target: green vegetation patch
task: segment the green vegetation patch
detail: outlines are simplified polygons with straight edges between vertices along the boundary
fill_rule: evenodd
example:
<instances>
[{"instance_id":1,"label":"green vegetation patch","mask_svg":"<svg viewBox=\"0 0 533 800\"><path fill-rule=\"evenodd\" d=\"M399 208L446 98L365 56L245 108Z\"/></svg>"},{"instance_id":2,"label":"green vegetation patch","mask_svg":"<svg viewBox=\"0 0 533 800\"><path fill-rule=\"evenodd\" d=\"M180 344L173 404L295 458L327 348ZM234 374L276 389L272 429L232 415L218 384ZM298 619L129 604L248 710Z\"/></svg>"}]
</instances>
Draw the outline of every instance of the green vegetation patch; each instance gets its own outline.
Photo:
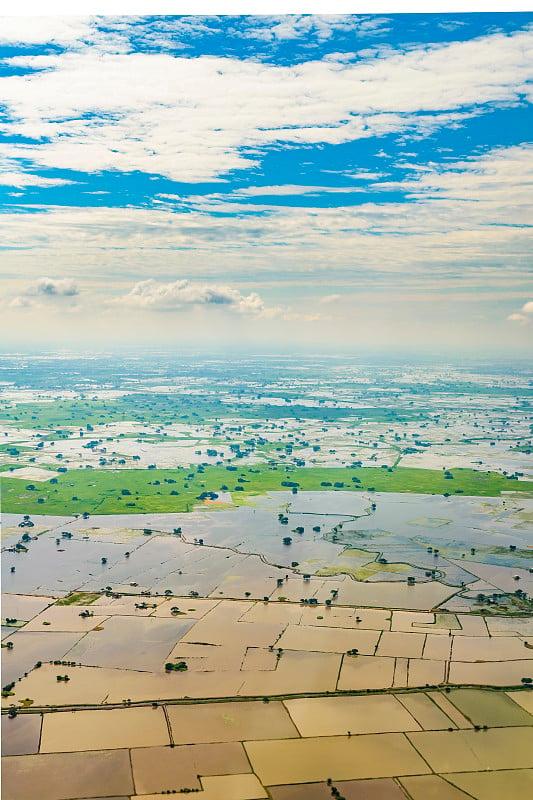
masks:
<instances>
[{"instance_id":1,"label":"green vegetation patch","mask_svg":"<svg viewBox=\"0 0 533 800\"><path fill-rule=\"evenodd\" d=\"M497 726L499 727L533 725L533 716L515 702L507 695L502 692L486 690L462 689L452 689L447 698L475 725L486 725L490 727Z\"/></svg>"},{"instance_id":2,"label":"green vegetation patch","mask_svg":"<svg viewBox=\"0 0 533 800\"><path fill-rule=\"evenodd\" d=\"M81 605L87 605L92 603L101 596L99 593L94 593L74 592L59 600L54 604L58 606Z\"/></svg>"},{"instance_id":3,"label":"green vegetation patch","mask_svg":"<svg viewBox=\"0 0 533 800\"><path fill-rule=\"evenodd\" d=\"M32 480L35 489L28 491L28 480L2 476L1 486L3 511L12 513L79 514L97 512L101 514L189 511L203 500L202 494L229 490L236 505L249 502L252 496L273 491L284 491L288 480L297 485L292 491L363 491L430 494L449 494L457 491L470 496L499 496L502 491L533 494L533 481L510 481L502 474L465 469L453 469L454 481L444 478L442 471L399 467L390 472L379 467L351 468L264 466L257 467L232 465L228 468L223 466L189 467L170 469L69 470L57 477L57 484Z\"/></svg>"},{"instance_id":4,"label":"green vegetation patch","mask_svg":"<svg viewBox=\"0 0 533 800\"><path fill-rule=\"evenodd\" d=\"M315 419L326 422L341 419L371 419L375 421L389 422L417 418L426 418L426 413L412 408L398 408L375 406L354 409L322 406L307 406L290 403L282 406L248 403L244 400L235 405L223 402L215 398L203 398L196 395L158 395L140 392L109 399L83 397L57 400L49 402L25 402L8 404L0 409L0 419L15 423L18 427L42 429L61 429L57 435L64 434L68 437L68 428L84 428L114 422L137 422L162 425L176 422L199 423L203 421L236 417L264 421L284 419Z\"/></svg>"}]
</instances>

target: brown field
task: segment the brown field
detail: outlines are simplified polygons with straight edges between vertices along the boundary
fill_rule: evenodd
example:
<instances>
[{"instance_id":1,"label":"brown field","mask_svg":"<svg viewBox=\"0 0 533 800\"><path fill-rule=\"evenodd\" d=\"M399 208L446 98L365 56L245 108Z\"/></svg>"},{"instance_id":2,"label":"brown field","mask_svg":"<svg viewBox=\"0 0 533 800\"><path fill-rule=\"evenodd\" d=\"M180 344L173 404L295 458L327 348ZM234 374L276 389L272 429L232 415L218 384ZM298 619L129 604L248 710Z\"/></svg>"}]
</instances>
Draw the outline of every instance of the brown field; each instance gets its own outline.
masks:
<instances>
[{"instance_id":1,"label":"brown field","mask_svg":"<svg viewBox=\"0 0 533 800\"><path fill-rule=\"evenodd\" d=\"M203 776L244 773L251 770L242 745L239 741L211 744L199 744L180 746L173 749L166 747L151 747L131 750L131 760L135 785L138 794L144 794L171 790L178 791L184 788L202 788L197 775Z\"/></svg>"},{"instance_id":2,"label":"brown field","mask_svg":"<svg viewBox=\"0 0 533 800\"><path fill-rule=\"evenodd\" d=\"M10 800L29 800L35 798L41 800L65 800L116 795L130 795L134 790L131 774L128 750L117 750L109 751L101 750L93 752L78 752L6 757L3 762L3 795Z\"/></svg>"}]
</instances>

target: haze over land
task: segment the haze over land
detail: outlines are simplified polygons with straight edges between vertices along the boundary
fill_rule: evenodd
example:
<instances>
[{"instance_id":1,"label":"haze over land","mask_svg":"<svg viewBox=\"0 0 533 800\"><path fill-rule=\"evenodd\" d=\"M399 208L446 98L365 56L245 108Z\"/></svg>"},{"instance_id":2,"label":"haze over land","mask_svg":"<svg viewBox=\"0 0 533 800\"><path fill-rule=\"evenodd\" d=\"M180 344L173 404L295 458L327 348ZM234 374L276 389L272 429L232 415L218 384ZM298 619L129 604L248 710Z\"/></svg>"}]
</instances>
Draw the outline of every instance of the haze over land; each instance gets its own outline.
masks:
<instances>
[{"instance_id":1,"label":"haze over land","mask_svg":"<svg viewBox=\"0 0 533 800\"><path fill-rule=\"evenodd\" d=\"M533 296L530 280L532 15L488 14L247 17L4 18L0 27L0 98L4 111L1 158L3 291L0 333L19 347L41 342L45 346L139 343L212 347L242 345L278 350L306 347L316 351L413 352L528 354L532 342Z\"/></svg>"}]
</instances>

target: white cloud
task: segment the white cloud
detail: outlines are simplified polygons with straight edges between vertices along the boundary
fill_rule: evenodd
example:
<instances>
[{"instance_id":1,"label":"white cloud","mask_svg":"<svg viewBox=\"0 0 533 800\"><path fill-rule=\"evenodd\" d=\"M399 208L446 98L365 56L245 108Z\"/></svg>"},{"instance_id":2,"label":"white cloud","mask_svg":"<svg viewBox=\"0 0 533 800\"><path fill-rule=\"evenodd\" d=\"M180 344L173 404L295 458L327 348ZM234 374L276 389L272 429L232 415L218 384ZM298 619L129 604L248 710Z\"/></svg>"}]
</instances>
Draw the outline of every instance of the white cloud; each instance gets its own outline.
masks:
<instances>
[{"instance_id":1,"label":"white cloud","mask_svg":"<svg viewBox=\"0 0 533 800\"><path fill-rule=\"evenodd\" d=\"M320 302L324 304L332 304L336 303L342 299L342 296L338 294L329 294L331 295L326 295L321 298Z\"/></svg>"},{"instance_id":2,"label":"white cloud","mask_svg":"<svg viewBox=\"0 0 533 800\"><path fill-rule=\"evenodd\" d=\"M6 108L9 120L0 126L2 132L36 139L36 143L5 145L7 157L25 158L45 167L78 169L81 163L86 171L117 170L161 174L180 181L206 181L234 170L256 166L258 149L276 143L338 143L401 131L424 135L437 126L456 125L484 104L515 103L526 93L533 62L533 32L520 31L512 35L494 34L476 40L414 49L351 65L312 61L289 67L208 56L188 59L160 53L102 54L97 48L51 56L24 56L7 60L9 64L42 70L4 78L0 83L0 101Z\"/></svg>"},{"instance_id":3,"label":"white cloud","mask_svg":"<svg viewBox=\"0 0 533 800\"><path fill-rule=\"evenodd\" d=\"M54 279L47 277L43 277L38 279L24 290L24 295L29 296L75 296L80 292L74 280L70 278Z\"/></svg>"},{"instance_id":4,"label":"white cloud","mask_svg":"<svg viewBox=\"0 0 533 800\"><path fill-rule=\"evenodd\" d=\"M283 185L259 186L246 187L234 191L231 196L233 197L274 196L291 196L312 194L313 195L332 193L354 193L362 190L358 187L315 186L307 185L297 185L285 184Z\"/></svg>"},{"instance_id":5,"label":"white cloud","mask_svg":"<svg viewBox=\"0 0 533 800\"><path fill-rule=\"evenodd\" d=\"M12 308L19 309L30 308L36 305L28 298L24 296L15 296L8 305Z\"/></svg>"},{"instance_id":6,"label":"white cloud","mask_svg":"<svg viewBox=\"0 0 533 800\"><path fill-rule=\"evenodd\" d=\"M239 33L246 38L254 38L269 41L285 41L316 36L320 42L330 38L338 31L351 31L355 29L368 30L364 20L352 14L288 14L281 16L267 16L247 18L247 27ZM380 23L386 22L380 19Z\"/></svg>"},{"instance_id":7,"label":"white cloud","mask_svg":"<svg viewBox=\"0 0 533 800\"><path fill-rule=\"evenodd\" d=\"M518 312L511 313L507 318L509 321L516 322L523 325L528 325L531 321L531 315L533 315L533 301L527 301Z\"/></svg>"},{"instance_id":8,"label":"white cloud","mask_svg":"<svg viewBox=\"0 0 533 800\"><path fill-rule=\"evenodd\" d=\"M93 16L35 16L0 16L0 45L44 45L49 44L76 50L86 48L90 46L112 52L123 52L129 50L129 43L127 38L119 32L104 31L99 28L97 18ZM110 17L108 22L113 22Z\"/></svg>"},{"instance_id":9,"label":"white cloud","mask_svg":"<svg viewBox=\"0 0 533 800\"><path fill-rule=\"evenodd\" d=\"M73 183L73 181L56 178L48 178L26 172L0 172L0 185L5 185L19 188L31 186L46 188L45 187L64 185Z\"/></svg>"},{"instance_id":10,"label":"white cloud","mask_svg":"<svg viewBox=\"0 0 533 800\"><path fill-rule=\"evenodd\" d=\"M213 306L224 307L236 313L255 316L264 314L267 310L263 301L257 293L253 292L245 296L237 290L227 286L211 284L197 284L191 283L187 280L178 280L172 283L159 283L152 278L136 283L128 294L114 299L112 303L128 307L159 311L182 310L191 306Z\"/></svg>"}]
</instances>

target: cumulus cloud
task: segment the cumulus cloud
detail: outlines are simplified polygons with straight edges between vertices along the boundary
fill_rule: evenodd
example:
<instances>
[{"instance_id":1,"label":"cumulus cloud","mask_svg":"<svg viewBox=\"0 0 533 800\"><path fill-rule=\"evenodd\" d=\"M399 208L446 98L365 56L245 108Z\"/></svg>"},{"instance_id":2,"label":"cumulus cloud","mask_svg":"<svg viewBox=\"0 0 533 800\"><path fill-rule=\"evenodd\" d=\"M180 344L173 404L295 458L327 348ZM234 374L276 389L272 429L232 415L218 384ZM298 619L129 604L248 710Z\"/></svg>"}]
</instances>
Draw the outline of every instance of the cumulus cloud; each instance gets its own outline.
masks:
<instances>
[{"instance_id":1,"label":"cumulus cloud","mask_svg":"<svg viewBox=\"0 0 533 800\"><path fill-rule=\"evenodd\" d=\"M532 318L533 312L533 301L527 301L522 307L519 311L510 314L507 318L509 321L518 323L524 325L530 324Z\"/></svg>"},{"instance_id":2,"label":"cumulus cloud","mask_svg":"<svg viewBox=\"0 0 533 800\"><path fill-rule=\"evenodd\" d=\"M187 280L178 280L172 283L161 283L151 279L136 283L129 293L113 300L112 303L128 307L159 311L182 310L192 306L213 306L224 307L235 313L256 316L268 314L270 310L266 309L264 302L257 293L252 292L248 295L243 295L237 290L227 286L212 284L191 283Z\"/></svg>"},{"instance_id":3,"label":"cumulus cloud","mask_svg":"<svg viewBox=\"0 0 533 800\"><path fill-rule=\"evenodd\" d=\"M341 295L337 294L332 294L324 296L320 299L320 303L327 304L332 304L336 303L342 299Z\"/></svg>"},{"instance_id":4,"label":"cumulus cloud","mask_svg":"<svg viewBox=\"0 0 533 800\"><path fill-rule=\"evenodd\" d=\"M288 14L280 16L247 17L247 26L241 33L244 37L260 39L267 41L285 41L316 36L320 42L331 38L336 31L350 31L359 29L367 33L371 29L367 27L368 20L362 19L352 14ZM387 22L381 18L374 27L379 27Z\"/></svg>"},{"instance_id":5,"label":"cumulus cloud","mask_svg":"<svg viewBox=\"0 0 533 800\"><path fill-rule=\"evenodd\" d=\"M78 288L74 280L69 278L57 279L47 277L43 277L38 279L27 287L23 294L26 296L76 296L79 292Z\"/></svg>"},{"instance_id":6,"label":"cumulus cloud","mask_svg":"<svg viewBox=\"0 0 533 800\"><path fill-rule=\"evenodd\" d=\"M24 296L15 296L8 305L14 309L22 309L34 307L34 303L28 297Z\"/></svg>"}]
</instances>

